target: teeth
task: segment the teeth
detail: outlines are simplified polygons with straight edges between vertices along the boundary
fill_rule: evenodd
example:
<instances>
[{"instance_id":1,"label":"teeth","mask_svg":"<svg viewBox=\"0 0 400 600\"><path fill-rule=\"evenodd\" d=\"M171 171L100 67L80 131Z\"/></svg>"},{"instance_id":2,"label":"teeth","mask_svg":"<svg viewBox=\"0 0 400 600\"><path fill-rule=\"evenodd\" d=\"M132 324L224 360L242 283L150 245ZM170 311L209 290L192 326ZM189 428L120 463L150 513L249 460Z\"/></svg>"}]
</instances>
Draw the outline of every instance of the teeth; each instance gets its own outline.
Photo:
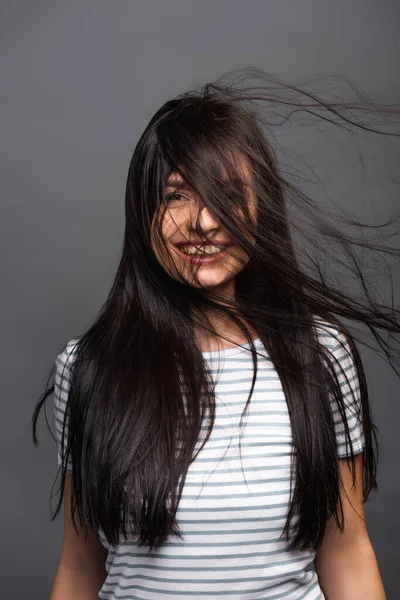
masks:
<instances>
[{"instance_id":1,"label":"teeth","mask_svg":"<svg viewBox=\"0 0 400 600\"><path fill-rule=\"evenodd\" d=\"M224 249L223 248L218 246L213 245L209 245L202 248L202 250L199 250L198 247L191 245L193 246L181 246L181 251L185 253L190 255L197 254L215 254L220 252Z\"/></svg>"}]
</instances>

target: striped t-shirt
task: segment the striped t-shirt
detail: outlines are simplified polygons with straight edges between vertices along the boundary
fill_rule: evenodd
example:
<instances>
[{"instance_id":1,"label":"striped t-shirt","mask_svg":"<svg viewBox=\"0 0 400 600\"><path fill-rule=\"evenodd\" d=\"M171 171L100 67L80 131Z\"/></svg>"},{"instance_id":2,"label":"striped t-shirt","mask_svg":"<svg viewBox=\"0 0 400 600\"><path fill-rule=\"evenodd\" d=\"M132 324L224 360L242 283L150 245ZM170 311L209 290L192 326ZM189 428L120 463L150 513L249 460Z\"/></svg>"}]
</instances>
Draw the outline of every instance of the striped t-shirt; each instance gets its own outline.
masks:
<instances>
[{"instance_id":1,"label":"striped t-shirt","mask_svg":"<svg viewBox=\"0 0 400 600\"><path fill-rule=\"evenodd\" d=\"M239 451L239 422L251 387L253 365L248 345L203 353L216 382L216 409L215 424L210 438L189 469L177 513L177 519L183 538L174 537L157 551L148 553L144 547L139 548L133 539L129 541L122 540L116 549L109 547L101 530L99 536L108 553L106 564L107 576L99 593L100 599L155 600L205 598L209 600L275 600L289 598L295 600L324 600L314 567L315 553L308 551L289 551L286 542L280 538L286 519L290 498L290 467L293 448L288 408L278 375L261 342L258 338L254 343L259 353L256 385L246 415L242 420L241 457ZM347 378L338 374L348 408L347 415L355 454L364 448L364 433L354 413L359 406L358 381L347 340L332 327L331 333L317 330L323 342L344 368ZM57 463L62 464L60 455L62 422L69 389L69 368L73 361L75 339L69 342L56 360L54 405L56 430L58 441ZM332 400L337 438L337 457L346 457L344 429ZM349 386L356 392L356 407Z\"/></svg>"}]
</instances>

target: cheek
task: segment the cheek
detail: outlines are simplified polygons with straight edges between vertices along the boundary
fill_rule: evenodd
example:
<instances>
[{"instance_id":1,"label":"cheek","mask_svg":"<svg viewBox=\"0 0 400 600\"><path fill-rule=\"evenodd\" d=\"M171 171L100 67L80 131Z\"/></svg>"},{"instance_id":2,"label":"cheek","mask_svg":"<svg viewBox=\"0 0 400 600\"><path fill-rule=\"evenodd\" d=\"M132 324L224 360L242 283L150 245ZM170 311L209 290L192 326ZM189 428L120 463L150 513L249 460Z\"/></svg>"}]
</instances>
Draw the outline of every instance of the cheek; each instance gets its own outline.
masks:
<instances>
[{"instance_id":1,"label":"cheek","mask_svg":"<svg viewBox=\"0 0 400 600\"><path fill-rule=\"evenodd\" d=\"M153 250L162 251L163 247L163 241L168 239L169 228L168 223L169 219L165 216L167 215L161 216L156 214L153 218L151 229L151 241ZM160 218L161 220L161 226L160 223Z\"/></svg>"},{"instance_id":2,"label":"cheek","mask_svg":"<svg viewBox=\"0 0 400 600\"><path fill-rule=\"evenodd\" d=\"M165 215L161 225L161 232L163 239L167 242L172 236L177 228L176 226L176 222L171 215Z\"/></svg>"},{"instance_id":3,"label":"cheek","mask_svg":"<svg viewBox=\"0 0 400 600\"><path fill-rule=\"evenodd\" d=\"M176 232L178 229L182 229L182 224L183 219L182 215L182 211L167 209L162 216L161 214L158 222L159 224L161 220L161 228L158 224L158 228L164 240L168 241Z\"/></svg>"},{"instance_id":4,"label":"cheek","mask_svg":"<svg viewBox=\"0 0 400 600\"><path fill-rule=\"evenodd\" d=\"M165 215L160 225L158 222L154 221L152 229L152 249L160 265L168 272L172 274L174 260L173 257L173 251L169 246L169 241L176 230L176 227L173 220L170 216Z\"/></svg>"}]
</instances>

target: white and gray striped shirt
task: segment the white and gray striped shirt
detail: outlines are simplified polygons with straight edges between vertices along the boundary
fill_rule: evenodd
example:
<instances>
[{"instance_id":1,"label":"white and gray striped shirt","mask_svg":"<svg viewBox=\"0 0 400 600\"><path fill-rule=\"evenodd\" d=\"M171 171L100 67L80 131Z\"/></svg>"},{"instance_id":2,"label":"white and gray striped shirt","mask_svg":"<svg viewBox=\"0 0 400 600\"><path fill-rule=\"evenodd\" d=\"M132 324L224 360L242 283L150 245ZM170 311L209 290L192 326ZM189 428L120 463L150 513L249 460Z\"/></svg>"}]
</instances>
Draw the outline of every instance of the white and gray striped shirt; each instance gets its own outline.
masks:
<instances>
[{"instance_id":1,"label":"white and gray striped shirt","mask_svg":"<svg viewBox=\"0 0 400 600\"><path fill-rule=\"evenodd\" d=\"M280 538L284 526L291 497L289 481L293 448L288 408L278 375L259 338L255 343L259 353L257 378L252 398L242 423L241 450L239 454L239 423L251 386L253 367L248 344L223 350L203 353L216 381L216 411L215 424L209 440L189 468L177 514L177 519L183 538L174 537L157 552L150 553L136 545L134 540L122 541L116 549L109 547L101 530L98 535L108 551L106 566L108 575L99 593L100 599L146 600L187 599L196 598L240 600L275 600L289 598L295 600L324 600L313 564L315 553L304 551L289 551L286 542ZM358 381L346 339L332 327L329 332L318 330L321 340L344 368L348 380L337 371L348 408L347 416L355 453L361 452L365 442L363 430L354 413L359 406ZM73 361L75 339L69 342L56 360L54 411L58 442L57 463L62 464L60 454L62 422L69 389L69 368ZM343 427L337 409L332 402L337 438L337 454L339 458L347 455ZM356 406L350 389L356 392Z\"/></svg>"}]
</instances>

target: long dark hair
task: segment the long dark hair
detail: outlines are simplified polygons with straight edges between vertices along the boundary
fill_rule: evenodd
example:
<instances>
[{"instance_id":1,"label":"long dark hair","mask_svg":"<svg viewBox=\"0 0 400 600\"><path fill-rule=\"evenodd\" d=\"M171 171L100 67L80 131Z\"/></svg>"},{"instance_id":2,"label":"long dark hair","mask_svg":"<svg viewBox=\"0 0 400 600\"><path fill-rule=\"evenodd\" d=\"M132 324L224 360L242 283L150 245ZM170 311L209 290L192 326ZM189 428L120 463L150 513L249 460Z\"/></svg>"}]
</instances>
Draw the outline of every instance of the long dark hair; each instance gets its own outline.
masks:
<instances>
[{"instance_id":1,"label":"long dark hair","mask_svg":"<svg viewBox=\"0 0 400 600\"><path fill-rule=\"evenodd\" d=\"M360 417L365 435L363 483L364 501L375 487L378 450L376 427L372 421L366 380L355 336L341 319L349 319L367 326L395 371L393 341L400 330L399 309L382 301L370 286L360 249L374 257L398 257L400 251L366 238L373 227L342 215L334 215L298 187L289 176L283 176L272 141L273 128L302 114L348 131L365 131L397 136L398 132L384 131L368 123L371 115L398 119L398 107L374 104L356 89L357 101L329 101L303 87L284 83L256 69L247 69L190 91L166 102L154 115L137 143L129 168L125 200L126 225L122 255L111 291L92 326L75 341L69 376L71 384L65 414L61 493L53 519L62 505L67 459L72 461L73 523L76 511L86 531L102 529L110 546L117 545L121 536L136 535L138 544L157 550L171 535L180 535L175 516L188 467L196 455L203 424L209 423L205 444L214 422L214 387L193 330L197 318L212 332L212 323L207 320L208 308L228 318L239 327L250 344L255 369L253 383L243 416L249 404L257 370L257 355L248 325L256 329L280 377L289 410L293 436L295 487L284 531L291 549L316 549L321 542L328 517L332 515L343 529L335 435L331 409L333 398L337 403L354 466L354 453L345 416L346 405L338 380L337 364L317 336L315 325L331 324L338 333L338 339L352 356L358 377L361 408ZM168 274L157 261L150 245L153 216L166 207L165 186L170 172L179 173L217 217L223 227L251 258L237 277L235 299L222 303L211 293ZM246 208L237 157L243 157L251 174L251 185L257 201L257 223L252 222ZM352 276L353 292L331 279L336 267ZM54 384L40 397L32 418L35 444L37 416L47 396L54 391ZM397 223L396 218L378 226L379 233Z\"/></svg>"}]
</instances>

